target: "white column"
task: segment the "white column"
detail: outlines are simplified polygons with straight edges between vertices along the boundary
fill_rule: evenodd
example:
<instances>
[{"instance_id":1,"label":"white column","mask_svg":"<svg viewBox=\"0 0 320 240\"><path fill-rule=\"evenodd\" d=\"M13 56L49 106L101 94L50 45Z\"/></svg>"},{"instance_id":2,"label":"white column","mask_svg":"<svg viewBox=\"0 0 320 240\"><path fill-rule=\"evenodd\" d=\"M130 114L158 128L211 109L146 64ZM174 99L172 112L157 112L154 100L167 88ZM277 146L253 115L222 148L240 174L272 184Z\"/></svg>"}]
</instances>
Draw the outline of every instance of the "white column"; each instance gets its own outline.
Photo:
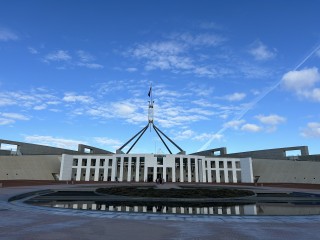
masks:
<instances>
[{"instance_id":1,"label":"white column","mask_svg":"<svg viewBox=\"0 0 320 240\"><path fill-rule=\"evenodd\" d=\"M209 161L207 161L207 179L208 177L207 182L212 183L212 175L211 162Z\"/></svg>"},{"instance_id":2,"label":"white column","mask_svg":"<svg viewBox=\"0 0 320 240\"><path fill-rule=\"evenodd\" d=\"M132 157L129 157L128 162L128 170L127 181L130 182L131 182L131 171Z\"/></svg>"},{"instance_id":3,"label":"white column","mask_svg":"<svg viewBox=\"0 0 320 240\"><path fill-rule=\"evenodd\" d=\"M187 164L188 168L187 166L188 176L188 182L191 182L191 174L192 176L191 169L191 159L189 158L187 158Z\"/></svg>"},{"instance_id":4,"label":"white column","mask_svg":"<svg viewBox=\"0 0 320 240\"><path fill-rule=\"evenodd\" d=\"M136 159L136 168L135 181L138 182L139 182L139 177L140 169L139 164L140 166L140 159L138 156Z\"/></svg>"},{"instance_id":5,"label":"white column","mask_svg":"<svg viewBox=\"0 0 320 240\"><path fill-rule=\"evenodd\" d=\"M86 172L85 177L85 181L89 181L90 179L90 174L91 164L91 160L89 157L87 160Z\"/></svg>"},{"instance_id":6,"label":"white column","mask_svg":"<svg viewBox=\"0 0 320 240\"><path fill-rule=\"evenodd\" d=\"M112 168L111 177L111 181L115 181L115 179L117 172L117 157L114 157L112 160Z\"/></svg>"},{"instance_id":7,"label":"white column","mask_svg":"<svg viewBox=\"0 0 320 240\"><path fill-rule=\"evenodd\" d=\"M180 182L184 182L184 175L183 170L184 168L183 163L183 159L184 158L180 157Z\"/></svg>"},{"instance_id":8,"label":"white column","mask_svg":"<svg viewBox=\"0 0 320 240\"><path fill-rule=\"evenodd\" d=\"M225 178L224 176L225 183L229 183L229 176L228 172L229 174L227 167L227 161L224 160L224 174Z\"/></svg>"},{"instance_id":9,"label":"white column","mask_svg":"<svg viewBox=\"0 0 320 240\"><path fill-rule=\"evenodd\" d=\"M125 158L121 157L120 164L120 172L119 181L121 181L122 183L123 179L123 175L124 163L124 159Z\"/></svg>"},{"instance_id":10,"label":"white column","mask_svg":"<svg viewBox=\"0 0 320 240\"><path fill-rule=\"evenodd\" d=\"M143 178L144 180L142 181L147 181L148 179L147 180L148 176L148 166L145 158L144 163L144 174Z\"/></svg>"},{"instance_id":11,"label":"white column","mask_svg":"<svg viewBox=\"0 0 320 240\"><path fill-rule=\"evenodd\" d=\"M236 169L236 165L235 161L232 161L232 169L233 179L233 183L237 183L237 178Z\"/></svg>"},{"instance_id":12,"label":"white column","mask_svg":"<svg viewBox=\"0 0 320 240\"><path fill-rule=\"evenodd\" d=\"M198 182L199 182L199 178L198 167L198 159L195 159L195 181Z\"/></svg>"},{"instance_id":13,"label":"white column","mask_svg":"<svg viewBox=\"0 0 320 240\"><path fill-rule=\"evenodd\" d=\"M96 160L95 172L94 175L94 181L99 181L100 176L99 175L100 160L98 157Z\"/></svg>"},{"instance_id":14,"label":"white column","mask_svg":"<svg viewBox=\"0 0 320 240\"><path fill-rule=\"evenodd\" d=\"M205 166L206 164L206 160L204 157L202 160L202 167L201 165L202 169L203 182L207 182L207 177L205 176L207 176L206 172L207 170Z\"/></svg>"},{"instance_id":15,"label":"white column","mask_svg":"<svg viewBox=\"0 0 320 240\"><path fill-rule=\"evenodd\" d=\"M219 161L216 161L215 165L216 167L216 182L218 183L222 182L220 180L220 174Z\"/></svg>"},{"instance_id":16,"label":"white column","mask_svg":"<svg viewBox=\"0 0 320 240\"><path fill-rule=\"evenodd\" d=\"M153 182L155 182L157 178L157 166L154 166L153 169Z\"/></svg>"},{"instance_id":17,"label":"white column","mask_svg":"<svg viewBox=\"0 0 320 240\"><path fill-rule=\"evenodd\" d=\"M175 163L173 168L172 166L172 182L176 182L176 168Z\"/></svg>"},{"instance_id":18,"label":"white column","mask_svg":"<svg viewBox=\"0 0 320 240\"><path fill-rule=\"evenodd\" d=\"M81 169L82 169L80 164L80 167L78 163L77 171L76 180L76 181L80 181L81 179ZM80 161L81 160L82 162L82 159L77 160Z\"/></svg>"},{"instance_id":19,"label":"white column","mask_svg":"<svg viewBox=\"0 0 320 240\"><path fill-rule=\"evenodd\" d=\"M162 173L163 171L163 178L166 183L168 180L166 177L166 169L167 169L164 165L163 169Z\"/></svg>"}]
</instances>

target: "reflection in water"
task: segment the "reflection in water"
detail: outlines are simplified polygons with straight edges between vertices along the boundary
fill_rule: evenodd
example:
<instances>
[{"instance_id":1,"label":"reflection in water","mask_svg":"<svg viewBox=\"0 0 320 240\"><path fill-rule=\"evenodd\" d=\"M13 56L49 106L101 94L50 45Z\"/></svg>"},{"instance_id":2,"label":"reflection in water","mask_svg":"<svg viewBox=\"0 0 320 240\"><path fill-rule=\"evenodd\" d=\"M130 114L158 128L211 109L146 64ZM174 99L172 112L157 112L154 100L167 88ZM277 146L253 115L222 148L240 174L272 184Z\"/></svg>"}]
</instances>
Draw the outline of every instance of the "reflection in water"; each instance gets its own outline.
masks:
<instances>
[{"instance_id":1,"label":"reflection in water","mask_svg":"<svg viewBox=\"0 0 320 240\"><path fill-rule=\"evenodd\" d=\"M49 205L45 203L45 206L60 208L67 208L83 210L94 210L124 212L131 212L154 213L161 213L184 214L189 214L222 215L256 215L256 208L255 204L249 205L239 205L224 207L221 206L217 207L179 207L157 206L118 206L103 204L90 203L86 202L87 203L53 203Z\"/></svg>"},{"instance_id":2,"label":"reflection in water","mask_svg":"<svg viewBox=\"0 0 320 240\"><path fill-rule=\"evenodd\" d=\"M161 214L165 213L170 214L189 214L212 215L305 215L320 214L320 205L311 206L313 205L296 205L288 203L261 203L242 205L225 206L203 207L182 207L158 206L145 206L141 205L137 206L129 206L123 205L121 206L113 205L106 203L97 203L93 201L88 201L84 202L65 202L37 203L37 205L53 207L58 208L64 208L84 210L93 210L117 212L125 212L148 213L156 213Z\"/></svg>"}]
</instances>

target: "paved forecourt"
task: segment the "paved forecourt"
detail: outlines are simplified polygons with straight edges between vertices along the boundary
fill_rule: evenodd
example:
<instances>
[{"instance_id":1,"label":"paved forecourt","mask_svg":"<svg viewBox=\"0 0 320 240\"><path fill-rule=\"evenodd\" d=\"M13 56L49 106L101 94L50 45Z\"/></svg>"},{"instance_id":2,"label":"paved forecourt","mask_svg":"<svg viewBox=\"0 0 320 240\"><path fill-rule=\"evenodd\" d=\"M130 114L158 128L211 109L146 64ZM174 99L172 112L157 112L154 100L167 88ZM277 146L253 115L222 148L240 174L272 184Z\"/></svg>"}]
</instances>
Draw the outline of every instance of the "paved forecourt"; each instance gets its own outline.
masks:
<instances>
[{"instance_id":1,"label":"paved forecourt","mask_svg":"<svg viewBox=\"0 0 320 240\"><path fill-rule=\"evenodd\" d=\"M21 201L8 202L9 197L28 192L49 189L66 189L76 187L72 185L51 185L49 186L28 186L22 187L0 188L0 239L72 239L76 238L81 239L199 239L314 239L320 239L320 232L319 228L320 216L224 216L164 214L138 213L113 212L61 209L33 206L25 204ZM320 190L312 190L309 192L320 193ZM89 187L89 185L83 185L82 187ZM77 188L82 185L76 185Z\"/></svg>"}]
</instances>

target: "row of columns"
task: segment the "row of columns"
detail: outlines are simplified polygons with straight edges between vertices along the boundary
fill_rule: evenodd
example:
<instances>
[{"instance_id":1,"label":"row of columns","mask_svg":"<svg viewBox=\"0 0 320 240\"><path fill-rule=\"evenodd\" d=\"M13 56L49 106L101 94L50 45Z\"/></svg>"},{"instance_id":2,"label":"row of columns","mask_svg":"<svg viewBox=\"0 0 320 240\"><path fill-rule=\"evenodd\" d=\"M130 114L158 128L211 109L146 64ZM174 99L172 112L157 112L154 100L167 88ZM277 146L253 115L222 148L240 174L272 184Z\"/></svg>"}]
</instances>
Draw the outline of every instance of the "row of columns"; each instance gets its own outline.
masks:
<instances>
[{"instance_id":1,"label":"row of columns","mask_svg":"<svg viewBox=\"0 0 320 240\"><path fill-rule=\"evenodd\" d=\"M71 168L76 169L76 181L83 179L83 174L85 174L84 180L88 181L92 180L97 181L101 180L106 181L109 179L112 181L137 181L135 182L143 181L147 181L150 168L152 168L152 180L156 182L158 171L158 169L162 169L162 178L166 181L168 181L167 176L167 170L170 169L171 173L172 183L177 181L182 182L212 182L213 176L212 174L215 170L215 182L219 183L222 181L220 174L222 170L224 177L224 182L229 183L229 173L232 172L232 182L236 182L239 181L237 172L241 172L241 168L237 168L236 162L240 162L240 160L231 160L229 159L224 161L223 168L218 168L220 159L216 160L185 157L163 158L162 164L157 164L157 158L152 155L137 156L118 156L120 155L102 159L99 157L91 158L82 158L78 155L78 165ZM132 163L134 158L135 164L135 172L133 177L132 175ZM123 160L127 159L127 173L124 171L125 164ZM211 167L211 161L215 161L217 167ZM86 166L81 165L83 159L87 161ZM92 159L95 159L95 166L91 166ZM140 169L143 168L143 175L140 177ZM231 168L226 165L227 161L231 163ZM99 164L103 159L104 165ZM101 173L103 173L103 179L101 179ZM179 167L175 166L178 162ZM126 179L124 176L126 173L127 174ZM187 173L187 179L185 176Z\"/></svg>"}]
</instances>

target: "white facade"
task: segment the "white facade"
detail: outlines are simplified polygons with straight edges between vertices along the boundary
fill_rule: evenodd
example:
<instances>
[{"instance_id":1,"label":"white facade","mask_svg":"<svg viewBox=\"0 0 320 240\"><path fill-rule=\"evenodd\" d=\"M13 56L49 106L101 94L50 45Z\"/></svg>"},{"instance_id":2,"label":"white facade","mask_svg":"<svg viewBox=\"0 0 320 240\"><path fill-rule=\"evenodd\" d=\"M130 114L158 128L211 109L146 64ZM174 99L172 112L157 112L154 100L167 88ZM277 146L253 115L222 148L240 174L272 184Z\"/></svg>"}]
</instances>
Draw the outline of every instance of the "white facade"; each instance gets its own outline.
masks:
<instances>
[{"instance_id":1,"label":"white facade","mask_svg":"<svg viewBox=\"0 0 320 240\"><path fill-rule=\"evenodd\" d=\"M154 182L158 179L162 179L166 182L202 182L231 183L244 182L249 183L253 182L252 165L251 158L208 158L203 156L191 155L179 155L169 154L165 155L153 154L125 154L103 155L69 155L63 154L62 157L60 172L60 180L93 181L109 181L132 182Z\"/></svg>"}]
</instances>

